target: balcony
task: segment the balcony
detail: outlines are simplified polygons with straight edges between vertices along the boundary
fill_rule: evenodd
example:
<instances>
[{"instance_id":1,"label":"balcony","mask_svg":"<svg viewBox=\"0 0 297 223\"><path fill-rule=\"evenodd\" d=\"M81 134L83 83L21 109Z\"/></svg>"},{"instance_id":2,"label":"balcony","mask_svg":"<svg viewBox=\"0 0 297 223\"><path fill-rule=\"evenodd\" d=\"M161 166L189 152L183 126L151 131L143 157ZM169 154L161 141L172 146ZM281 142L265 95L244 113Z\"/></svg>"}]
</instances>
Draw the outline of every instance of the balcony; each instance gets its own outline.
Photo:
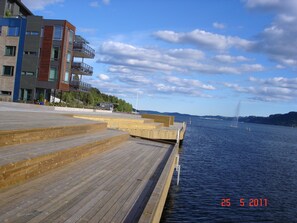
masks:
<instances>
[{"instance_id":1,"label":"balcony","mask_svg":"<svg viewBox=\"0 0 297 223\"><path fill-rule=\"evenodd\" d=\"M73 47L73 53L74 57L87 58L94 58L95 56L95 50L93 49L84 42L74 42Z\"/></svg>"},{"instance_id":2,"label":"balcony","mask_svg":"<svg viewBox=\"0 0 297 223\"><path fill-rule=\"evenodd\" d=\"M75 91L88 92L90 90L91 86L92 85L81 81L76 80L72 80L71 82L70 80L70 85L71 91Z\"/></svg>"},{"instance_id":3,"label":"balcony","mask_svg":"<svg viewBox=\"0 0 297 223\"><path fill-rule=\"evenodd\" d=\"M74 74L83 75L92 76L93 72L93 67L90 66L82 62L73 62L72 65L72 73Z\"/></svg>"}]
</instances>

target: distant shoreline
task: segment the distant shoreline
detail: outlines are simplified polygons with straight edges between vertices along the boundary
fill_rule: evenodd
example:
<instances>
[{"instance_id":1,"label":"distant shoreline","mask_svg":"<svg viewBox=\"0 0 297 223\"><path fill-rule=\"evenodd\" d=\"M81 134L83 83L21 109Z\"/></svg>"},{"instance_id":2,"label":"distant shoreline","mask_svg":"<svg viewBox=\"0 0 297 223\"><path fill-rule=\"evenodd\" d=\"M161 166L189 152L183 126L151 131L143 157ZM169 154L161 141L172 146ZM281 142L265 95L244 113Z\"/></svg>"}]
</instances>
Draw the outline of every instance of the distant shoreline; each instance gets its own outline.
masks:
<instances>
[{"instance_id":1,"label":"distant shoreline","mask_svg":"<svg viewBox=\"0 0 297 223\"><path fill-rule=\"evenodd\" d=\"M274 114L267 117L251 116L243 117L239 117L239 122L249 123L264 124L273 125L284 126L293 127L297 127L297 112L288 112L290 113L282 114ZM217 116L213 116L209 115L203 116L184 114L183 114L172 112L165 112L163 113L155 111L140 111L140 113L162 114L163 114L176 116L174 117L179 118L187 118L194 117L206 119L211 120L222 120L231 121L235 118L233 117Z\"/></svg>"}]
</instances>

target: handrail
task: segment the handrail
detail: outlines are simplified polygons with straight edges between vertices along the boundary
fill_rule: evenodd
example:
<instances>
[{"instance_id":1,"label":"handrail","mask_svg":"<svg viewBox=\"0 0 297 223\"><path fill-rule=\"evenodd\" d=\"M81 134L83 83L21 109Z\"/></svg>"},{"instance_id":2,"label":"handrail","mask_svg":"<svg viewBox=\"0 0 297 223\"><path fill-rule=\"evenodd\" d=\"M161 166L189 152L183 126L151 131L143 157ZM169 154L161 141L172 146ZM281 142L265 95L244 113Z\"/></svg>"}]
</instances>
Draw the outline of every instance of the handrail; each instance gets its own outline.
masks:
<instances>
[{"instance_id":1,"label":"handrail","mask_svg":"<svg viewBox=\"0 0 297 223\"><path fill-rule=\"evenodd\" d=\"M93 67L82 62L73 62L72 65L72 69L78 70L82 70L84 72L91 74L93 73Z\"/></svg>"},{"instance_id":2,"label":"handrail","mask_svg":"<svg viewBox=\"0 0 297 223\"><path fill-rule=\"evenodd\" d=\"M73 45L73 51L82 51L92 56L95 56L95 50L86 44L87 43L74 42Z\"/></svg>"}]
</instances>

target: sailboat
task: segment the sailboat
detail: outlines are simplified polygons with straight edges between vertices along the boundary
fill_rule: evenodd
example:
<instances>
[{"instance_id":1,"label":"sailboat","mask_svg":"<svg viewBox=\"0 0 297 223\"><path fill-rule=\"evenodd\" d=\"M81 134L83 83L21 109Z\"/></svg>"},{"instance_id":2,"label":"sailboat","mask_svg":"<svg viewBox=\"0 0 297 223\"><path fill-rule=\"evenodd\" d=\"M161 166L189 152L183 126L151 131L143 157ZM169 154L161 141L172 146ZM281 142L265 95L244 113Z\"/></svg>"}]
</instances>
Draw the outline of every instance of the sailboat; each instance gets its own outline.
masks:
<instances>
[{"instance_id":1,"label":"sailboat","mask_svg":"<svg viewBox=\"0 0 297 223\"><path fill-rule=\"evenodd\" d=\"M236 108L235 116L230 126L231 127L237 128L238 127L239 115L241 103L241 102L240 100Z\"/></svg>"}]
</instances>

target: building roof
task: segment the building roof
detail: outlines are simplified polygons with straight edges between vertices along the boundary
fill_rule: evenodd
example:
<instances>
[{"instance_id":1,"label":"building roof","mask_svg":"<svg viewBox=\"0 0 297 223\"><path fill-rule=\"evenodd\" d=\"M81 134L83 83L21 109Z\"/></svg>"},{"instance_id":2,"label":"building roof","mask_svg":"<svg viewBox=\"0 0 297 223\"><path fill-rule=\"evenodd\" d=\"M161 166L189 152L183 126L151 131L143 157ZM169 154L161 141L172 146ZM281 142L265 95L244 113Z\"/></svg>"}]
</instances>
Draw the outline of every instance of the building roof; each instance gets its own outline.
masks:
<instances>
[{"instance_id":1,"label":"building roof","mask_svg":"<svg viewBox=\"0 0 297 223\"><path fill-rule=\"evenodd\" d=\"M13 0L13 2L14 2L19 5L19 6L21 10L19 11L25 11L27 15L35 15L20 1L22 0Z\"/></svg>"}]
</instances>

